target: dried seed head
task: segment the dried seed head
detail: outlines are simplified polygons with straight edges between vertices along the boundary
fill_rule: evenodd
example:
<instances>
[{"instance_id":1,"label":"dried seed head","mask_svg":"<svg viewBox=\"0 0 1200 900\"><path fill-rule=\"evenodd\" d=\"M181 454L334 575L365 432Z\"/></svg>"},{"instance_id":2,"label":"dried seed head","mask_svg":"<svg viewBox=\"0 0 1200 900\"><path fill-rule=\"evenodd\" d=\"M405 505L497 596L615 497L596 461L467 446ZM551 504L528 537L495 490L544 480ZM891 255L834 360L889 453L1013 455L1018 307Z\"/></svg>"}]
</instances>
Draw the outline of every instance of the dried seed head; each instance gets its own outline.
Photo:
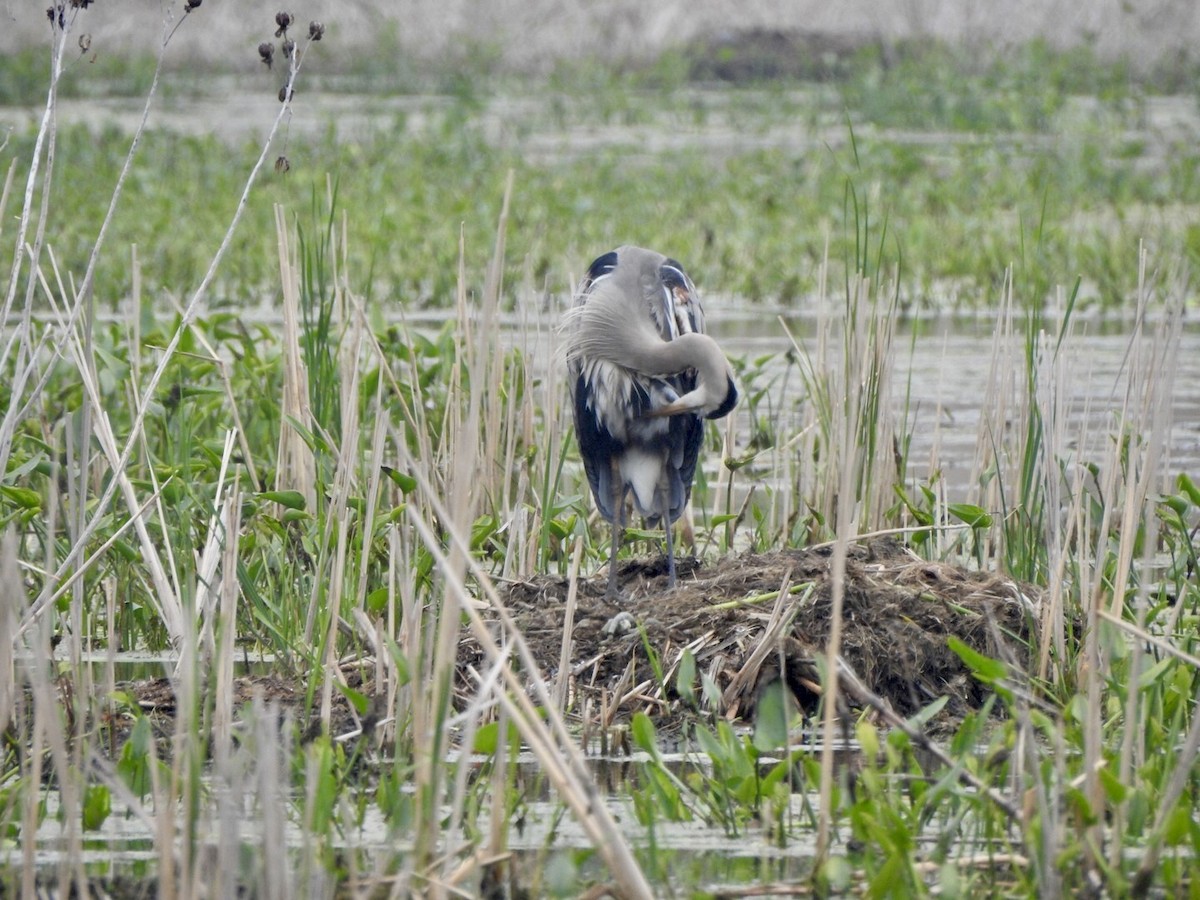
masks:
<instances>
[{"instance_id":1,"label":"dried seed head","mask_svg":"<svg viewBox=\"0 0 1200 900\"><path fill-rule=\"evenodd\" d=\"M285 34L287 30L294 22L294 17L289 13L285 11L281 11L276 14L275 19L276 23L279 27L275 33L275 37L281 37Z\"/></svg>"},{"instance_id":2,"label":"dried seed head","mask_svg":"<svg viewBox=\"0 0 1200 900\"><path fill-rule=\"evenodd\" d=\"M281 103L287 102L294 97L294 90L289 91L286 85L280 89L278 96Z\"/></svg>"},{"instance_id":3,"label":"dried seed head","mask_svg":"<svg viewBox=\"0 0 1200 900\"><path fill-rule=\"evenodd\" d=\"M309 24L309 38L313 41L318 41L322 39L325 31L325 27L322 23L315 21L311 21Z\"/></svg>"},{"instance_id":4,"label":"dried seed head","mask_svg":"<svg viewBox=\"0 0 1200 900\"><path fill-rule=\"evenodd\" d=\"M282 42L281 47L284 57L290 60L292 58L295 47L295 41L289 38L287 38Z\"/></svg>"},{"instance_id":5,"label":"dried seed head","mask_svg":"<svg viewBox=\"0 0 1200 900\"><path fill-rule=\"evenodd\" d=\"M86 53L90 48L92 39L90 34L85 33L80 35L78 42L81 53Z\"/></svg>"},{"instance_id":6,"label":"dried seed head","mask_svg":"<svg viewBox=\"0 0 1200 900\"><path fill-rule=\"evenodd\" d=\"M274 45L269 42L263 42L258 45L258 52L261 60L269 69L273 63Z\"/></svg>"},{"instance_id":7,"label":"dried seed head","mask_svg":"<svg viewBox=\"0 0 1200 900\"><path fill-rule=\"evenodd\" d=\"M184 10L185 14L189 13L201 5L202 0L186 0Z\"/></svg>"},{"instance_id":8,"label":"dried seed head","mask_svg":"<svg viewBox=\"0 0 1200 900\"><path fill-rule=\"evenodd\" d=\"M275 162L275 171L280 174L286 174L290 169L290 163L286 156L280 155Z\"/></svg>"}]
</instances>

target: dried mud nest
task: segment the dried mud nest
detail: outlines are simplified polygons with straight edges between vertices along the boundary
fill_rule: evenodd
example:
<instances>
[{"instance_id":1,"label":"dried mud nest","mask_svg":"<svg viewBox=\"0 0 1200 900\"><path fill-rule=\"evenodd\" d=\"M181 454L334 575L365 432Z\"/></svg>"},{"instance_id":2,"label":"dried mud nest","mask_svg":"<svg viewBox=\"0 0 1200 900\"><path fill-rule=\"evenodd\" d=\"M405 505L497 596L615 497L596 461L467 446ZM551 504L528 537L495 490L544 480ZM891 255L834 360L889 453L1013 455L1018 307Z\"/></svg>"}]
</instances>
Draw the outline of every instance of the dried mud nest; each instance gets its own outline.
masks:
<instances>
[{"instance_id":1,"label":"dried mud nest","mask_svg":"<svg viewBox=\"0 0 1200 900\"><path fill-rule=\"evenodd\" d=\"M782 676L806 712L816 710L819 676L814 662L827 646L831 621L831 547L729 557L711 568L683 559L677 586L668 590L664 560L624 561L618 571L625 598L614 603L605 597L607 578L603 574L578 581L566 678L575 708L600 717L606 725L638 710L666 718L680 708L674 692L676 666L689 648L699 673L707 675L722 691L720 713L731 718L750 718L760 688ZM845 575L841 655L863 686L906 716L945 696L941 718L948 724L979 708L990 692L947 645L952 636L981 653L1023 665L1033 642L1040 590L1004 577L921 560L892 539L850 546ZM545 677L553 684L562 680L560 661L567 622L569 581L557 575L510 583L501 595ZM467 692L486 662L477 641L464 631L459 658L460 686ZM636 626L614 635L605 628L620 612L627 612ZM646 647L650 647L664 676L659 680Z\"/></svg>"}]
</instances>

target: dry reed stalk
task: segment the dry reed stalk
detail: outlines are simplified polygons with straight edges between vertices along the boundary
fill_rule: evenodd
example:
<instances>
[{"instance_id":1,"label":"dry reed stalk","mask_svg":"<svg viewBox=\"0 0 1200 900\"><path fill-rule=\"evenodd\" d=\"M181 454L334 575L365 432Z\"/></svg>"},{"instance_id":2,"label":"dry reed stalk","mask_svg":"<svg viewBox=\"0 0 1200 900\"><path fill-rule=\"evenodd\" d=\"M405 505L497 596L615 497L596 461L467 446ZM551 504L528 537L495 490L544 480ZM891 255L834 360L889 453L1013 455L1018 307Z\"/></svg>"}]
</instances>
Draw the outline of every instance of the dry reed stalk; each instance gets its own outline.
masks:
<instances>
[{"instance_id":1,"label":"dry reed stalk","mask_svg":"<svg viewBox=\"0 0 1200 900\"><path fill-rule=\"evenodd\" d=\"M562 642L559 659L558 673L554 688L553 695L556 708L565 714L569 697L569 684L572 637L578 593L578 582L583 546L582 537L577 536L574 544L569 575L569 585L564 618Z\"/></svg>"},{"instance_id":2,"label":"dry reed stalk","mask_svg":"<svg viewBox=\"0 0 1200 900\"><path fill-rule=\"evenodd\" d=\"M1038 403L1042 419L1042 490L1044 494L1048 583L1047 597L1039 617L1038 678L1059 680L1067 661L1065 592L1067 568L1071 565L1073 542L1077 537L1078 511L1086 496L1087 471L1078 457L1073 467L1068 497L1062 496L1067 475L1059 469L1073 455L1070 437L1068 433L1073 373L1079 373L1071 353L1075 332L1073 319L1063 323L1050 356L1051 377L1038 379ZM1088 454L1090 441L1085 425L1075 438L1074 454ZM1091 409L1089 396L1082 413L1082 423L1089 421ZM1080 375L1085 383L1089 379L1085 367ZM1039 370L1047 353L1043 352L1038 362ZM1055 663L1055 672L1050 671L1052 658ZM1040 345L1045 350L1048 341L1043 340Z\"/></svg>"},{"instance_id":3,"label":"dry reed stalk","mask_svg":"<svg viewBox=\"0 0 1200 900\"><path fill-rule=\"evenodd\" d=\"M313 425L308 376L301 349L300 291L298 265L291 247L290 233L282 206L275 205L275 214L280 270L282 326L281 345L283 360L283 385L280 400L281 429L277 455L275 490L297 490L304 498L308 509L314 509L316 498L316 466L313 452L292 422L311 430ZM311 619L306 628L306 640L311 639Z\"/></svg>"},{"instance_id":4,"label":"dry reed stalk","mask_svg":"<svg viewBox=\"0 0 1200 900\"><path fill-rule=\"evenodd\" d=\"M0 733L7 733L14 708L16 693L16 682L15 649L19 636L18 625L22 612L28 608L28 600L25 594L23 577L20 570L18 550L19 545L15 530L10 524L0 534Z\"/></svg>"},{"instance_id":5,"label":"dry reed stalk","mask_svg":"<svg viewBox=\"0 0 1200 900\"><path fill-rule=\"evenodd\" d=\"M68 348L75 363L85 393L96 412L91 416L92 430L113 474L106 496L115 488L120 490L133 517L132 522L149 570L154 591L149 597L177 648L182 637L184 616L177 584L170 580L158 550L158 546L149 533L143 517L135 511L141 509L134 487L125 468L128 458L119 452L117 440L103 406L100 389L94 366L84 348L84 338L66 322L62 322L65 331L69 332ZM79 521L80 529L73 541L73 548L81 549L90 534L90 528ZM47 579L43 592L47 596L66 569L68 561L63 561L53 578ZM135 440L144 440L143 420L137 424L126 445L126 453L132 449ZM46 281L44 273L39 270L38 277L48 298L52 300L56 296ZM92 525L99 521L100 515L93 510ZM67 559L77 558L78 552L73 552ZM75 309L83 301L76 297ZM86 472L88 467L80 464L81 472ZM39 601L38 608L46 606Z\"/></svg>"},{"instance_id":6,"label":"dry reed stalk","mask_svg":"<svg viewBox=\"0 0 1200 900\"><path fill-rule=\"evenodd\" d=\"M83 867L82 809L83 803L83 784L81 770L72 765L72 741L63 721L63 699L72 704L71 697L62 698L52 674L51 625L42 619L32 641L26 642L25 677L32 700L31 742L29 784L41 786L44 777L52 777L57 785L61 818L57 882L60 886L73 884L79 896L86 896L86 877ZM25 791L25 804L22 835L36 835L41 822L39 804L42 794L37 790ZM22 841L24 861L31 882L36 866L33 854L37 846L36 840ZM43 755L49 759L50 773L43 771Z\"/></svg>"},{"instance_id":7,"label":"dry reed stalk","mask_svg":"<svg viewBox=\"0 0 1200 900\"><path fill-rule=\"evenodd\" d=\"M472 377L483 376L486 390L481 392L481 450L501 447L502 425L505 415L516 404L505 404L503 394L503 370L505 354L501 346L498 325L499 304L503 289L504 261L509 211L516 173L511 168L507 175L496 231L495 243L485 279L479 327L479 344L474 347L478 371L472 371ZM502 514L507 511L504 501L508 494L507 485L511 468L511 459L506 466L504 456L487 454L480 460L487 472L486 484L500 487L492 493L499 502ZM471 393L476 393L474 380Z\"/></svg>"},{"instance_id":8,"label":"dry reed stalk","mask_svg":"<svg viewBox=\"0 0 1200 900\"><path fill-rule=\"evenodd\" d=\"M992 335L988 373L980 406L980 419L969 485L968 500L990 510L1003 508L1002 486L1010 484L1008 470L1003 467L1004 458L1001 452L1012 407L1017 401L1011 350L1015 341L1012 272L1010 267L1005 272L1000 301L1000 309ZM995 475L985 483L984 476L994 466ZM995 549L997 558L1003 558L1003 546Z\"/></svg>"},{"instance_id":9,"label":"dry reed stalk","mask_svg":"<svg viewBox=\"0 0 1200 900\"><path fill-rule=\"evenodd\" d=\"M252 700L253 746L251 781L257 808L260 840L255 859L260 896L268 900L285 900L298 894L292 875L293 867L286 853L280 852L287 844L287 830L290 787L287 777L288 765L280 735L279 708L264 702L259 694Z\"/></svg>"},{"instance_id":10,"label":"dry reed stalk","mask_svg":"<svg viewBox=\"0 0 1200 900\"><path fill-rule=\"evenodd\" d=\"M372 555L369 550L375 530L377 509L380 499L382 484L381 480L385 461L386 439L391 427L390 418L376 396L373 410L374 426L372 431L370 455L366 463L367 480L365 509L362 529L364 549L360 556L360 567L354 594L358 610L365 611L370 564ZM343 405L353 402L357 407L357 400L344 396Z\"/></svg>"},{"instance_id":11,"label":"dry reed stalk","mask_svg":"<svg viewBox=\"0 0 1200 900\"><path fill-rule=\"evenodd\" d=\"M219 767L222 760L227 760L232 752L234 676L234 651L237 626L237 603L239 588L237 579L238 549L240 528L241 496L237 479L223 505L222 516L223 546L217 627L218 637L217 652L214 666L216 673L213 703L213 729L214 755Z\"/></svg>"},{"instance_id":12,"label":"dry reed stalk","mask_svg":"<svg viewBox=\"0 0 1200 900\"><path fill-rule=\"evenodd\" d=\"M56 42L52 44L50 80L47 100L37 132L24 190L22 208L16 237L14 241L14 255L9 282L0 316L0 325L7 325L16 296L20 279L22 258L28 254L32 270L37 266L44 240L44 229L48 218L45 214L49 196L49 186L52 170L53 152L45 150L48 143L53 148L57 132L55 116L58 84L62 74L64 53L68 43L70 28L58 29ZM41 179L43 199L36 240L31 248L27 243L27 235L33 213L35 192ZM27 287L23 318L24 331L28 333L31 319L34 279L30 277ZM7 464L7 448L0 448L0 471ZM46 172L42 175L41 166L44 155L46 160Z\"/></svg>"},{"instance_id":13,"label":"dry reed stalk","mask_svg":"<svg viewBox=\"0 0 1200 900\"><path fill-rule=\"evenodd\" d=\"M651 897L652 893L617 824L597 795L595 784L587 773L578 747L569 735L557 710L552 706L549 687L540 676L532 676L538 670L529 648L485 573L472 560L468 560L468 570L479 582L517 653L525 671L531 673L532 684L526 685L507 664L501 670L507 691L497 691L499 700L509 712L525 740L546 770L547 777L571 809L616 878L630 897ZM507 656L493 639L489 628L473 605L464 585L457 578L429 525L417 516L410 520L445 575L447 587L457 595L475 638L489 658L497 662ZM452 546L464 548L465 542L457 530L449 529ZM436 510L442 506L438 498L430 493L427 497ZM531 686L541 705L536 707L527 693ZM420 489L429 491L429 484L419 477Z\"/></svg>"},{"instance_id":14,"label":"dry reed stalk","mask_svg":"<svg viewBox=\"0 0 1200 900\"><path fill-rule=\"evenodd\" d=\"M339 627L343 621L344 593L347 583L347 560L351 519L347 513L348 501L356 488L357 450L361 443L357 396L360 369L357 363L361 346L358 329L353 329L340 354L342 401L341 444L338 448L333 481L330 487L324 544L329 547L332 530L337 529L333 563L324 591L314 584L308 618L313 621L319 613L316 602L322 598L329 618L326 636L320 711L325 732L330 730L334 682L345 683L337 658L337 636Z\"/></svg>"},{"instance_id":15,"label":"dry reed stalk","mask_svg":"<svg viewBox=\"0 0 1200 900\"><path fill-rule=\"evenodd\" d=\"M459 736L460 754L454 773L453 790L450 795L448 826L444 829L442 850L443 860L442 877L448 884L455 884L463 878L452 870L455 858L459 859L459 867L474 868L473 854L466 853L474 839L468 836L464 827L467 811L468 778L473 769L469 757L473 750L479 725L492 711L496 705L491 699L504 668L510 664L506 655L493 662L491 669L480 682L480 689L464 710L447 723L447 730L454 724L461 725ZM504 742L502 735L498 740L498 746Z\"/></svg>"},{"instance_id":16,"label":"dry reed stalk","mask_svg":"<svg viewBox=\"0 0 1200 900\"><path fill-rule=\"evenodd\" d=\"M1145 439L1133 441L1129 469L1132 485L1126 480L1125 512L1118 549L1118 568L1111 611L1115 612L1122 605L1139 538L1142 542L1139 569L1143 574L1153 570L1153 555L1159 544L1159 520L1151 488L1158 481L1162 455L1166 455L1171 426L1171 403L1182 324L1183 291L1176 306L1148 339L1142 336L1150 292L1146 279L1147 252L1143 246L1139 255L1139 324L1132 338L1128 386L1135 410L1130 427L1132 434ZM1141 679L1146 643L1136 640L1131 642L1127 689L1118 777L1125 783L1131 783L1135 769L1140 769L1145 761L1145 717L1150 714L1141 703ZM1122 857L1129 801L1127 797L1117 803L1113 813L1108 865L1118 867ZM1150 579L1139 576L1134 601L1134 628L1144 630L1149 603Z\"/></svg>"},{"instance_id":17,"label":"dry reed stalk","mask_svg":"<svg viewBox=\"0 0 1200 900\"><path fill-rule=\"evenodd\" d=\"M829 859L834 812L833 807L834 750L837 727L839 692L838 662L841 651L842 619L848 544L857 527L859 508L856 498L859 468L863 463L864 449L858 441L862 425L864 376L867 346L847 341L843 364L845 375L842 385L845 394L841 403L834 404L835 414L831 437L838 441L831 453L837 462L837 485L835 526L837 538L830 565L831 608L828 640L826 645L822 700L823 710L819 813L816 852L818 871ZM855 281L850 303L860 312L865 312L869 285L860 275Z\"/></svg>"},{"instance_id":18,"label":"dry reed stalk","mask_svg":"<svg viewBox=\"0 0 1200 900\"><path fill-rule=\"evenodd\" d=\"M229 533L225 526L228 515L226 491L235 489L227 484L236 437L232 430L226 432L223 452L217 478L212 510L207 525L207 536L196 561L196 583L191 594L195 599L192 613L200 629L198 637L199 646L206 658L211 658L215 650L214 622L217 606L221 599L222 588L217 581L217 574L227 559L228 544L236 542L237 531Z\"/></svg>"}]
</instances>

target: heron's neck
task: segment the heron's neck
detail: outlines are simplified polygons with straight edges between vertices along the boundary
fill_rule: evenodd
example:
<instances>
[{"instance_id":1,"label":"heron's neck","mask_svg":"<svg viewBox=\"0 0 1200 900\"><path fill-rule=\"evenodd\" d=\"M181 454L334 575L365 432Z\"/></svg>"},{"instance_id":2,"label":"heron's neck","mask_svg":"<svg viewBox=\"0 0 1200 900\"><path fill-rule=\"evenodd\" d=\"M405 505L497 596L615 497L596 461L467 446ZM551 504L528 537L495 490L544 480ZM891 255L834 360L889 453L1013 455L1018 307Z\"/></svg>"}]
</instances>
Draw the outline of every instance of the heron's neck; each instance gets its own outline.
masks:
<instances>
[{"instance_id":1,"label":"heron's neck","mask_svg":"<svg viewBox=\"0 0 1200 900\"><path fill-rule=\"evenodd\" d=\"M720 407L727 399L732 383L728 361L716 342L705 334L689 333L670 341L648 342L644 345L629 348L635 357L630 367L643 373L655 375L673 375L693 368L697 374L696 389L681 397L673 407L682 407L702 415L707 415Z\"/></svg>"},{"instance_id":2,"label":"heron's neck","mask_svg":"<svg viewBox=\"0 0 1200 900\"><path fill-rule=\"evenodd\" d=\"M718 382L724 375L727 365L724 355L715 341L706 335L695 333L686 333L670 341L653 340L640 344L631 344L629 348L633 357L629 367L649 375L673 375L695 368L701 380Z\"/></svg>"}]
</instances>

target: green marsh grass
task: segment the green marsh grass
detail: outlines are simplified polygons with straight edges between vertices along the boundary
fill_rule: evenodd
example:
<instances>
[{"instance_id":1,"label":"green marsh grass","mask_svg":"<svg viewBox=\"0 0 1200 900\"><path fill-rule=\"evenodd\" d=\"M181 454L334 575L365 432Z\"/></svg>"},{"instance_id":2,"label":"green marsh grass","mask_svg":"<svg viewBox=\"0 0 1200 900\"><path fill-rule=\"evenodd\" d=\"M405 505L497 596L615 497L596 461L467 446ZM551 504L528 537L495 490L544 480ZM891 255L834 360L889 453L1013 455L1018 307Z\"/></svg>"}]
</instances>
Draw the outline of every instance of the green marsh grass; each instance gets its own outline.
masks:
<instances>
[{"instance_id":1,"label":"green marsh grass","mask_svg":"<svg viewBox=\"0 0 1200 900\"><path fill-rule=\"evenodd\" d=\"M270 140L250 154L150 133L93 140L49 121L38 135L14 142L3 208L15 222L14 265L0 323L0 585L0 810L5 888L33 894L37 880L87 891L108 875L85 862L84 847L116 815L136 821L153 859L141 873L167 895L479 894L486 879L546 886L512 854L527 800L517 753L531 751L560 811L577 819L594 860L558 860L637 898L669 864L657 841L675 821L704 822L732 840L763 837L782 849L804 844L803 869L814 887L873 894L1137 895L1195 890L1198 723L1196 559L1200 493L1188 477L1162 478L1186 284L1155 276L1151 253L1103 249L1113 294L1135 304L1126 363L1103 430L1078 432L1068 404L1086 382L1086 331L1077 290L1053 296L1058 316L1041 316L1047 284L1085 259L1090 237L1046 220L1047 197L1005 164L959 147L940 191L899 178L926 165L899 148L851 134L849 154L740 153L717 172L701 153L667 153L630 171L619 152L538 167L492 148L461 121L428 139L380 135L350 149L362 162L340 166L331 144L293 167L291 187L263 189ZM791 341L790 364L737 360L747 400L733 427L707 437L720 474L697 483L698 530L710 555L832 541L836 572L849 542L868 533L898 533L930 560L963 562L1039 584L1036 646L999 634L997 659L953 647L995 696L942 740L926 733L943 700L904 721L846 671L835 636L822 660L826 709L803 745L783 691L764 696L755 728L743 734L722 717L723 692L683 654L659 658L654 677L689 738L682 768L665 764L654 719L635 715L629 731L646 756L640 783L604 799L586 766L587 733L606 713L574 708L564 680L544 679L502 603L502 579L595 571L604 556L604 531L589 510L555 372L538 362L555 335L540 307L570 290L567 272L629 224L583 208L600 196L616 210L650 202L662 213L639 234L687 259L714 260L697 278L760 300L810 294L820 313L812 339ZM934 261L958 257L989 289L985 302L998 310L970 487L963 497L907 452L917 420L898 378L897 316ZM215 177L205 214L173 221L169 184L155 171L165 147L239 165ZM170 650L174 716L143 710L115 681L118 648ZM957 208L968 182L1042 216L1035 235L998 227L978 240L987 215ZM232 693L238 658L267 652L277 677L301 698L285 708L263 689L243 703ZM782 584L757 653L770 654L800 585ZM486 651L486 666L456 682L457 644L466 627ZM432 302L452 309L440 329L417 328L411 313ZM832 758L848 730L858 739L854 770ZM944 219L920 225L920 189L932 193ZM230 300L257 308L267 296L278 324L260 324ZM103 161L115 145L125 163L78 166L84 149ZM46 866L34 863L52 833L62 851ZM499 339L504 314L519 320L510 344ZM835 722L847 699L869 713ZM100 183L112 194L72 207ZM885 229L865 214L886 207Z\"/></svg>"}]
</instances>

